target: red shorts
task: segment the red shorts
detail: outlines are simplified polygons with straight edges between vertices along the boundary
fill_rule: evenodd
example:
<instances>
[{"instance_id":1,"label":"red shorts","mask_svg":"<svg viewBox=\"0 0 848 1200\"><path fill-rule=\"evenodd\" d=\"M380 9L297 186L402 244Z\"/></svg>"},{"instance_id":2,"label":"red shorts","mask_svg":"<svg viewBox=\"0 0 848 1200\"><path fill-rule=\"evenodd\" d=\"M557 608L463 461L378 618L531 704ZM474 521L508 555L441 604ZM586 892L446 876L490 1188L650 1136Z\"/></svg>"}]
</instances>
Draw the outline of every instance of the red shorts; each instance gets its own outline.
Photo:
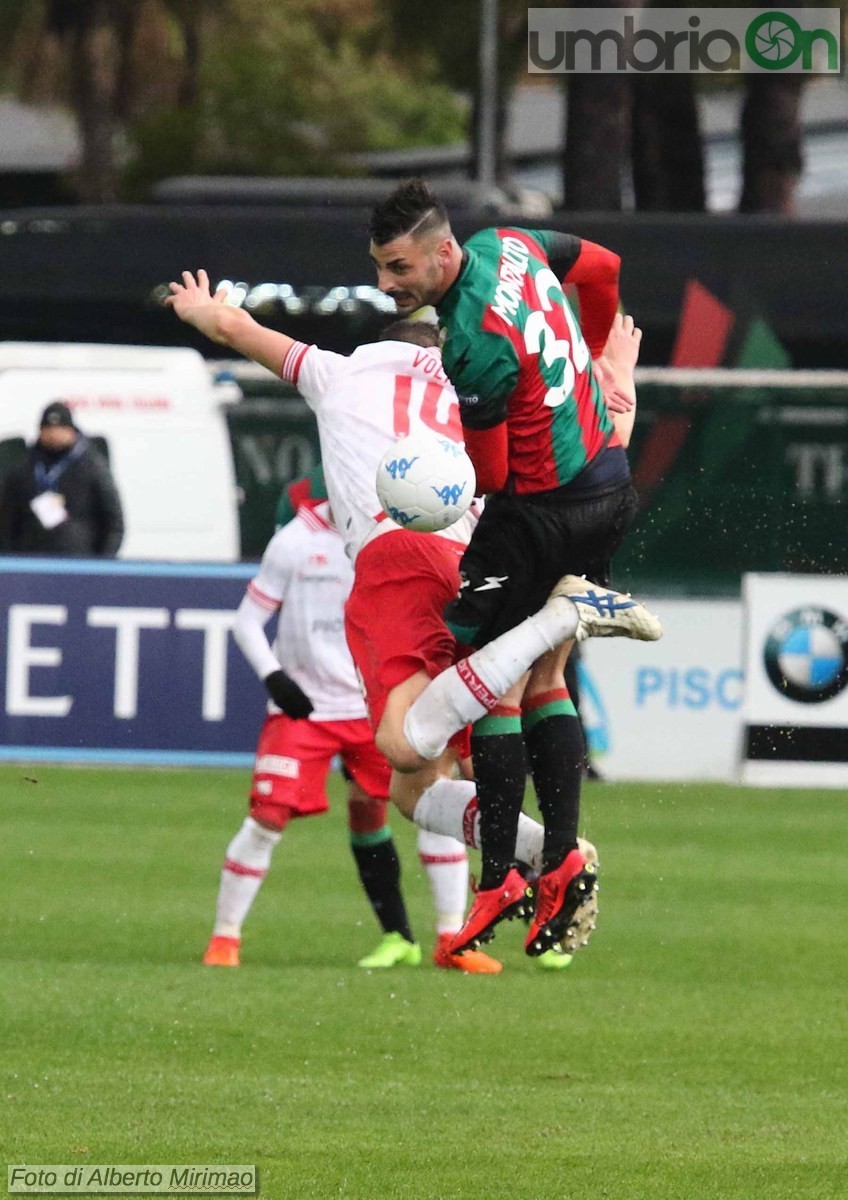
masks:
<instances>
[{"instance_id":1,"label":"red shorts","mask_svg":"<svg viewBox=\"0 0 848 1200\"><path fill-rule=\"evenodd\" d=\"M283 827L289 818L327 811L326 781L332 758L338 754L350 775L367 795L382 802L388 797L391 770L387 762L377 749L369 723L365 718L339 721L294 720L283 714L267 716L258 741L250 799L250 813L253 818Z\"/></svg>"},{"instance_id":2,"label":"red shorts","mask_svg":"<svg viewBox=\"0 0 848 1200\"><path fill-rule=\"evenodd\" d=\"M456 643L444 622L443 611L447 603L455 598L460 586L459 565L465 546L441 537L401 530L377 536L356 558L354 585L345 609L345 628L348 645L361 678L373 728L378 729L390 690L422 669L432 678L454 663Z\"/></svg>"}]
</instances>

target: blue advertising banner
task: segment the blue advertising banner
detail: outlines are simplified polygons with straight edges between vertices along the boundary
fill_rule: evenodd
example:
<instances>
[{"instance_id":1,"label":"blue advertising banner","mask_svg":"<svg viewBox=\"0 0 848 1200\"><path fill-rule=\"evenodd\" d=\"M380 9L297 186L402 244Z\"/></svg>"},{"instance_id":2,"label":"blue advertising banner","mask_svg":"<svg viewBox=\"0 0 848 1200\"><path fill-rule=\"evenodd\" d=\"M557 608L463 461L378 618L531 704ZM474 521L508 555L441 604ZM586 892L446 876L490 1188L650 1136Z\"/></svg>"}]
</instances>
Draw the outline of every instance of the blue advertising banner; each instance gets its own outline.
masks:
<instances>
[{"instance_id":1,"label":"blue advertising banner","mask_svg":"<svg viewBox=\"0 0 848 1200\"><path fill-rule=\"evenodd\" d=\"M13 558L0 558L0 675L4 695L0 729L0 759L99 762L162 765L250 765L264 711L265 693L231 636L235 613L256 564L217 565Z\"/></svg>"}]
</instances>

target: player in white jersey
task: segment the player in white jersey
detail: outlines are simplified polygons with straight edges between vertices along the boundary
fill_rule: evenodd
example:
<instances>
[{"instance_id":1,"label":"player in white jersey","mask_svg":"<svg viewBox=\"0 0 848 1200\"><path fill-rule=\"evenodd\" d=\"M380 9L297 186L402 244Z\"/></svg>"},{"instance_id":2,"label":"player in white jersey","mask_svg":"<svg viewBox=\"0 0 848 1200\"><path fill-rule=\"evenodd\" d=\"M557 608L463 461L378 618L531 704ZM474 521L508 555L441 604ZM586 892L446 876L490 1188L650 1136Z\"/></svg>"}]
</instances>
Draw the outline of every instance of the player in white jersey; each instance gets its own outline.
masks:
<instances>
[{"instance_id":1,"label":"player in white jersey","mask_svg":"<svg viewBox=\"0 0 848 1200\"><path fill-rule=\"evenodd\" d=\"M296 386L318 418L323 470L332 509L351 561L373 536L401 528L383 514L375 490L376 469L384 453L398 438L421 426L457 442L463 441L456 395L444 372L431 328L424 326L421 346L391 339L359 346L349 357L293 341L282 365L281 376ZM473 515L436 534L456 543L466 544L474 524Z\"/></svg>"},{"instance_id":2,"label":"player in white jersey","mask_svg":"<svg viewBox=\"0 0 848 1200\"><path fill-rule=\"evenodd\" d=\"M588 634L596 617L578 610L564 595L556 595L537 613L475 653L458 658L457 647L442 619L443 609L459 590L459 562L470 534L470 521L433 535L419 535L382 519L375 484L377 466L387 445L422 426L460 438L456 396L443 374L438 373L437 333L431 325L400 323L383 332L388 341L362 347L349 357L333 354L259 325L247 311L227 304L228 293L221 288L212 296L206 272L182 272L182 282L171 282L169 304L179 317L217 343L241 353L296 384L316 414L329 496L341 530L355 556L355 583L346 611L346 636L363 684L377 744L394 768L390 796L400 810L422 828L457 838L479 850L479 817L473 782L450 778L457 756L468 758L468 724L487 713L497 718L499 700L539 656L575 634L579 623ZM515 856L538 871L541 867L543 827L521 814ZM344 442L335 435L344 421Z\"/></svg>"},{"instance_id":3,"label":"player in white jersey","mask_svg":"<svg viewBox=\"0 0 848 1200\"><path fill-rule=\"evenodd\" d=\"M353 581L353 571L325 500L301 502L294 519L274 535L239 607L233 636L269 693L268 712L258 741L248 816L227 848L221 876L214 930L203 960L209 966L239 966L242 926L270 866L273 850L291 819L327 810L326 780L332 759L339 754L349 782L348 812L351 848L362 884L384 933L379 946L358 964L368 969L420 964L422 951L413 938L400 887L400 865L386 816L391 769L376 747L344 632L343 608ZM468 886L467 853L460 842L421 830L418 850L430 881L436 908L437 941L433 958L438 967L495 974L501 966L483 953L460 959L447 948L463 922ZM264 630L269 619L280 613L272 645Z\"/></svg>"}]
</instances>

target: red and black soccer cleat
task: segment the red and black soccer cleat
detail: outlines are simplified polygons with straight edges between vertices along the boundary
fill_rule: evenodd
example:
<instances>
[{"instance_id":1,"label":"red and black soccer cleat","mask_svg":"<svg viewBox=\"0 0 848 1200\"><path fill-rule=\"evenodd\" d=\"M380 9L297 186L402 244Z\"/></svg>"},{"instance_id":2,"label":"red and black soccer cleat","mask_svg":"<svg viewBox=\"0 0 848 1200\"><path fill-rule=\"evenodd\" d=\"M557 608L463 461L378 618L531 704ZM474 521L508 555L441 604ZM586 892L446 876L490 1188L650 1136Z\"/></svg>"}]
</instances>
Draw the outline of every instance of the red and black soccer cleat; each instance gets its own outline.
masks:
<instances>
[{"instance_id":1,"label":"red and black soccer cleat","mask_svg":"<svg viewBox=\"0 0 848 1200\"><path fill-rule=\"evenodd\" d=\"M533 889L522 877L516 868L511 868L501 885L495 888L477 891L470 912L461 930L454 936L450 946L451 953L457 954L469 949L477 950L481 944L490 941L494 935L494 928L501 920L527 916L532 908Z\"/></svg>"},{"instance_id":2,"label":"red and black soccer cleat","mask_svg":"<svg viewBox=\"0 0 848 1200\"><path fill-rule=\"evenodd\" d=\"M555 870L542 874L538 883L535 915L525 942L525 952L532 957L538 957L556 944L561 944L565 953L573 954L581 945L585 945L590 934L594 929L597 915L597 900L596 855L584 857L579 848L571 851Z\"/></svg>"}]
</instances>

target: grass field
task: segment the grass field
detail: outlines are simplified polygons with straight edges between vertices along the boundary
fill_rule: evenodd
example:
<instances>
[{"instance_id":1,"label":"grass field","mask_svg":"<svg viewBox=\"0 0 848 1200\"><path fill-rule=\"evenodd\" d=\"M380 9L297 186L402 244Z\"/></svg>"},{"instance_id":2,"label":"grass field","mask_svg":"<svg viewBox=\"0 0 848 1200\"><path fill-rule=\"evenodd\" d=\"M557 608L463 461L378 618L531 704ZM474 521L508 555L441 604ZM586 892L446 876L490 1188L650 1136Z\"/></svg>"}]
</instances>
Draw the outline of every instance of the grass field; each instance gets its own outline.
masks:
<instances>
[{"instance_id":1,"label":"grass field","mask_svg":"<svg viewBox=\"0 0 848 1200\"><path fill-rule=\"evenodd\" d=\"M0 964L3 1013L0 1058L0 1145L5 1163L257 1163L262 1197L273 1199L519 1200L602 1197L618 1200L827 1200L848 1195L848 793L745 790L719 786L589 786L584 803L585 826L602 853L601 922L592 944L564 973L542 973L520 952L520 927L507 925L494 944L506 965L501 977L468 977L431 968L368 974L353 965L376 941L376 924L358 888L346 844L343 807L289 829L249 922L240 971L212 970L198 964L209 931L222 851L241 819L245 772L123 771L4 767L0 769ZM414 854L414 831L396 818L408 900L420 941L432 946L427 886Z\"/></svg>"}]
</instances>

